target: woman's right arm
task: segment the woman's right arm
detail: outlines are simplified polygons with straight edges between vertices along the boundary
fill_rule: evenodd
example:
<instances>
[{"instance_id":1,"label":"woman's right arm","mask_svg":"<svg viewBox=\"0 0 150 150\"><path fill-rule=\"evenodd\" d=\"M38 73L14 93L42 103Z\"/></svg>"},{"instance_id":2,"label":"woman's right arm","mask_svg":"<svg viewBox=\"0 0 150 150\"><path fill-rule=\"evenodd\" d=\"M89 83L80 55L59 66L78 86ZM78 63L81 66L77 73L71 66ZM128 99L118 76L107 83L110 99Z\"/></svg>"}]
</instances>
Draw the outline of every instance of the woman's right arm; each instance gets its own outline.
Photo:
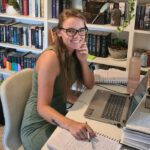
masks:
<instances>
[{"instance_id":1,"label":"woman's right arm","mask_svg":"<svg viewBox=\"0 0 150 150\"><path fill-rule=\"evenodd\" d=\"M52 99L54 87L55 80L58 75L60 72L59 64L58 59L55 52L51 51L46 51L48 52L44 52L39 58L36 65L36 72L38 72L38 90L37 109L39 115L49 122L57 125L71 132L72 135L76 138L81 140L86 139L87 139L87 131L89 132L91 136L94 136L95 134L91 128L86 124L77 122L66 117L61 114L52 107L50 105Z\"/></svg>"}]
</instances>

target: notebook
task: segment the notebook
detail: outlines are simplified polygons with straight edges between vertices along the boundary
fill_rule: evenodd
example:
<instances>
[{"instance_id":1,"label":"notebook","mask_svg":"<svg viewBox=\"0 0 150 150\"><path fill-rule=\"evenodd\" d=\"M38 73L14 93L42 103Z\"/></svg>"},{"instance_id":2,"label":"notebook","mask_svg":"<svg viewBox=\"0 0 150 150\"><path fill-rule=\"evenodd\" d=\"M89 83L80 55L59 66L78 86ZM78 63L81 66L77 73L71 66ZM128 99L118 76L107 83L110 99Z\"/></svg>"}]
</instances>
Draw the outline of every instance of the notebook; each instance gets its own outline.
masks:
<instances>
[{"instance_id":1,"label":"notebook","mask_svg":"<svg viewBox=\"0 0 150 150\"><path fill-rule=\"evenodd\" d=\"M89 105L84 114L85 117L91 119L95 120L100 121L111 124L116 125L119 127L123 127L128 119L132 114L142 100L142 98L143 98L147 88L147 81L148 77L147 74L146 74L141 81L135 90L132 96L126 95L124 95L120 93L109 91L101 90L97 90L94 95Z\"/></svg>"},{"instance_id":2,"label":"notebook","mask_svg":"<svg viewBox=\"0 0 150 150\"><path fill-rule=\"evenodd\" d=\"M58 132L48 140L47 145L48 149L51 150L97 150L101 149L110 150L114 149L115 150L120 150L121 146L117 140L110 138L102 134L98 133L96 133L96 137L92 138L90 142L88 141L83 141L75 139L75 137L71 135L71 133L65 129L59 128Z\"/></svg>"},{"instance_id":3,"label":"notebook","mask_svg":"<svg viewBox=\"0 0 150 150\"><path fill-rule=\"evenodd\" d=\"M117 84L121 85L119 84L127 85L128 79L128 73L127 71L123 71L118 69L112 68L111 68L107 70L101 69L95 69L94 71L94 75L95 83L111 84Z\"/></svg>"}]
</instances>

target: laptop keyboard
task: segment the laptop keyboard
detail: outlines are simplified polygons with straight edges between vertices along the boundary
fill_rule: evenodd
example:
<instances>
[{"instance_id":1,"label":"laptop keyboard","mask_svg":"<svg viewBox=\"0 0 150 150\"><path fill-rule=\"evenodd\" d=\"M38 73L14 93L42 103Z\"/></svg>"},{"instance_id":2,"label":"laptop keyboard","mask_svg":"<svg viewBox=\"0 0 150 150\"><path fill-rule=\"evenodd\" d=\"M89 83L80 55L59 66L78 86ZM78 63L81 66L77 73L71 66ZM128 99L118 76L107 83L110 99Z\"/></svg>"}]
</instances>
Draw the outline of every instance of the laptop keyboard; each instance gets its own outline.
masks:
<instances>
[{"instance_id":1,"label":"laptop keyboard","mask_svg":"<svg viewBox=\"0 0 150 150\"><path fill-rule=\"evenodd\" d=\"M126 99L126 97L118 95L111 94L108 100L106 105L105 106L104 110L102 114L102 118L113 120L118 121L120 121L122 114Z\"/></svg>"}]
</instances>

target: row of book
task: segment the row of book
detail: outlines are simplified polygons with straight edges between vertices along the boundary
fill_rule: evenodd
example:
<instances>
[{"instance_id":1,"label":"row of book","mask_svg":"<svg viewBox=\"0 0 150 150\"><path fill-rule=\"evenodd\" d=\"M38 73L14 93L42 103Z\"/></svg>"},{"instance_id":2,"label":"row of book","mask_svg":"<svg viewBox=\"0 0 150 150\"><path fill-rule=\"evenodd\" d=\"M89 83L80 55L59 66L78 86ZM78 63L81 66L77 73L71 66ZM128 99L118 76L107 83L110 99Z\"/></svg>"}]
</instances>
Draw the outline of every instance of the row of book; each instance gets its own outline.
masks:
<instances>
[{"instance_id":1,"label":"row of book","mask_svg":"<svg viewBox=\"0 0 150 150\"><path fill-rule=\"evenodd\" d=\"M89 54L99 57L107 57L109 53L108 50L108 46L110 45L111 41L111 33L107 32L100 32L96 34L95 32L95 34L91 33L88 34L87 41L87 45L89 50Z\"/></svg>"},{"instance_id":2,"label":"row of book","mask_svg":"<svg viewBox=\"0 0 150 150\"><path fill-rule=\"evenodd\" d=\"M20 12L21 15L36 17L44 17L44 0L19 0Z\"/></svg>"},{"instance_id":3,"label":"row of book","mask_svg":"<svg viewBox=\"0 0 150 150\"><path fill-rule=\"evenodd\" d=\"M18 0L19 7L19 11L21 15L36 17L44 17L44 0ZM0 13L6 13L7 0L0 0Z\"/></svg>"},{"instance_id":4,"label":"row of book","mask_svg":"<svg viewBox=\"0 0 150 150\"><path fill-rule=\"evenodd\" d=\"M36 48L41 49L43 49L44 31L44 26L41 24L29 24L18 22L15 22L11 23L0 23L0 42L3 43L8 43L17 45L22 46L27 46Z\"/></svg>"},{"instance_id":5,"label":"row of book","mask_svg":"<svg viewBox=\"0 0 150 150\"><path fill-rule=\"evenodd\" d=\"M0 47L0 67L2 68L6 68L8 70L19 71L24 68L34 68L36 60L37 60L38 56L38 54L30 53L32 52L21 52L17 51L14 49Z\"/></svg>"},{"instance_id":6,"label":"row of book","mask_svg":"<svg viewBox=\"0 0 150 150\"><path fill-rule=\"evenodd\" d=\"M145 3L147 4L141 3L143 4L138 4L137 7L136 14L135 29L146 30L150 30L150 3Z\"/></svg>"},{"instance_id":7,"label":"row of book","mask_svg":"<svg viewBox=\"0 0 150 150\"><path fill-rule=\"evenodd\" d=\"M82 11L83 11L88 23L101 24L110 24L111 12L114 6L114 3L109 3L107 10L103 13L100 13L100 11L103 6L106 2L96 1L89 1L83 0L82 3ZM59 13L65 8L69 8L73 6L72 1L68 0L52 0L52 6L51 4L52 12L52 18L58 18ZM122 23L127 17L127 13L128 3L126 2L119 2L119 8L121 11L121 16Z\"/></svg>"},{"instance_id":8,"label":"row of book","mask_svg":"<svg viewBox=\"0 0 150 150\"><path fill-rule=\"evenodd\" d=\"M67 9L72 7L72 1L70 0L52 0L51 9L52 7L51 11L52 10L51 14L52 12L52 18L58 18L59 14L61 13L63 9Z\"/></svg>"}]
</instances>

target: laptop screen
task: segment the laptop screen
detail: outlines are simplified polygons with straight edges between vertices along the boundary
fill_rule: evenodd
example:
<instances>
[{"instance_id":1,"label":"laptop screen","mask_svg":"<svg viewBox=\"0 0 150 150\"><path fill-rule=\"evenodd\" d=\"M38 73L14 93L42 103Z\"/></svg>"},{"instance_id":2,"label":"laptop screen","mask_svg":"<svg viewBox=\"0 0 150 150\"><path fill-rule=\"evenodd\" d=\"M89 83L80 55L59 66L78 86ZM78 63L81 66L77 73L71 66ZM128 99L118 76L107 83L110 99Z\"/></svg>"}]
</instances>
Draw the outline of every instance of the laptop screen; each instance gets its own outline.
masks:
<instances>
[{"instance_id":1,"label":"laptop screen","mask_svg":"<svg viewBox=\"0 0 150 150\"><path fill-rule=\"evenodd\" d=\"M146 74L143 78L140 83L135 90L132 96L131 97L131 102L129 110L128 117L129 118L134 111L138 105L142 100L142 99L144 96L147 89L147 85L148 75Z\"/></svg>"}]
</instances>

